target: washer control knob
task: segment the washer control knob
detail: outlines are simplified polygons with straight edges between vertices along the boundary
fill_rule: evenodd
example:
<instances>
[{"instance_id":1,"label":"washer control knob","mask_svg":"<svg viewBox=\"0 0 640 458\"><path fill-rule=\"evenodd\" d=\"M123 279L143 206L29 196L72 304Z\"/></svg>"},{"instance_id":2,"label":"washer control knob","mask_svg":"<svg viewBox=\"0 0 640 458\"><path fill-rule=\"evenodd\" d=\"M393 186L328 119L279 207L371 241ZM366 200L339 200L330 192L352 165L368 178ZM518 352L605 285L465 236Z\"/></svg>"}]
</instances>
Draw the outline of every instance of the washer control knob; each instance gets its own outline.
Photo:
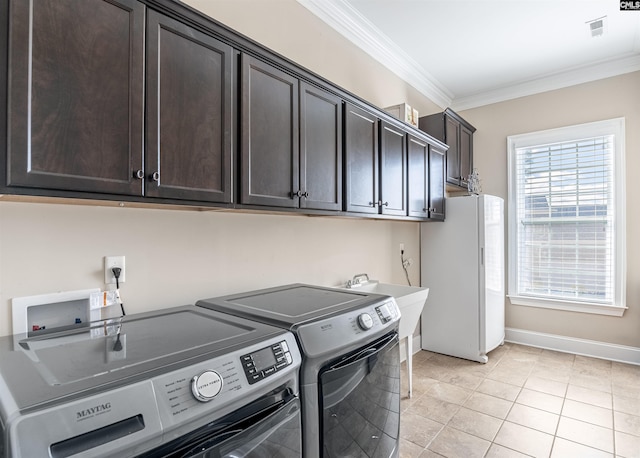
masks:
<instances>
[{"instance_id":1,"label":"washer control knob","mask_svg":"<svg viewBox=\"0 0 640 458\"><path fill-rule=\"evenodd\" d=\"M207 402L211 400L220 393L223 385L222 377L215 371L211 370L207 370L198 375L193 377L191 383L192 393L196 399L202 402Z\"/></svg>"},{"instance_id":2,"label":"washer control knob","mask_svg":"<svg viewBox=\"0 0 640 458\"><path fill-rule=\"evenodd\" d=\"M373 326L373 319L370 314L366 313L361 313L358 317L357 321L359 326L362 330L368 330L372 328Z\"/></svg>"}]
</instances>

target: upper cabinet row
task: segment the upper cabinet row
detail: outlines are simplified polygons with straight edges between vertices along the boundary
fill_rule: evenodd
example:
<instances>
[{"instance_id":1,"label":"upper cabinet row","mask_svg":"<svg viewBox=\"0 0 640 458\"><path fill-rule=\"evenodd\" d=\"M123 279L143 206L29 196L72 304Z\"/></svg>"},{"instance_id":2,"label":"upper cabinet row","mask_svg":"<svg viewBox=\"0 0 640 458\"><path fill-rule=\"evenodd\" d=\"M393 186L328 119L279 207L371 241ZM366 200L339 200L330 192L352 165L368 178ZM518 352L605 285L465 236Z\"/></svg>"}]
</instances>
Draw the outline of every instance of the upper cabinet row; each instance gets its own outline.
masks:
<instances>
[{"instance_id":1,"label":"upper cabinet row","mask_svg":"<svg viewBox=\"0 0 640 458\"><path fill-rule=\"evenodd\" d=\"M346 115L345 152L346 158L345 189L346 210L354 213L377 214L418 217L423 219L444 220L444 155L446 151L444 146L407 133L400 127L378 119L375 114L347 103L345 111Z\"/></svg>"},{"instance_id":2,"label":"upper cabinet row","mask_svg":"<svg viewBox=\"0 0 640 458\"><path fill-rule=\"evenodd\" d=\"M444 146L413 136L400 125L383 121L373 112L357 107L326 91L311 85L256 58L242 54L241 187L240 204L336 211L341 210L355 214L382 215L428 219L444 219ZM422 145L422 149L416 154L416 144Z\"/></svg>"},{"instance_id":3,"label":"upper cabinet row","mask_svg":"<svg viewBox=\"0 0 640 458\"><path fill-rule=\"evenodd\" d=\"M139 200L156 197L160 202L282 208L440 220L444 218L444 144L399 123L383 119L373 107L357 106L332 91L295 76L295 72L236 49L211 35L154 11L135 0L80 0L35 2L30 10L29 1L10 1L7 169L5 190L46 195L48 191L62 191L62 195Z\"/></svg>"}]
</instances>

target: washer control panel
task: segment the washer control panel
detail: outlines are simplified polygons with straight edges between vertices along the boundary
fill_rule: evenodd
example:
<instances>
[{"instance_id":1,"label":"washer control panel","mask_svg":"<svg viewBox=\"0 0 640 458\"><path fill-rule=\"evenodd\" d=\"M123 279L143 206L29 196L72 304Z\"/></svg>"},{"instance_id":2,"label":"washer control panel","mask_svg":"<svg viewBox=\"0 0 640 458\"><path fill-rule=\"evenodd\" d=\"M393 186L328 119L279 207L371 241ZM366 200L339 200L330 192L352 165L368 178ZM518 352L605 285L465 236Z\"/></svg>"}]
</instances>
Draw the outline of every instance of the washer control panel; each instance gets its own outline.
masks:
<instances>
[{"instance_id":1,"label":"washer control panel","mask_svg":"<svg viewBox=\"0 0 640 458\"><path fill-rule=\"evenodd\" d=\"M262 341L242 347L223 355L171 372L154 377L152 381L158 402L158 408L163 425L169 428L191 422L198 418L223 416L272 389L274 384L294 382L292 388L297 394L297 370L302 360L294 335L289 332L284 332ZM255 369L255 378L248 375L249 369ZM248 367L249 360L253 363L253 367Z\"/></svg>"},{"instance_id":2,"label":"washer control panel","mask_svg":"<svg viewBox=\"0 0 640 458\"><path fill-rule=\"evenodd\" d=\"M249 384L253 384L265 378L274 374L292 364L293 359L287 343L284 340L254 352L246 354L241 356L241 361Z\"/></svg>"}]
</instances>

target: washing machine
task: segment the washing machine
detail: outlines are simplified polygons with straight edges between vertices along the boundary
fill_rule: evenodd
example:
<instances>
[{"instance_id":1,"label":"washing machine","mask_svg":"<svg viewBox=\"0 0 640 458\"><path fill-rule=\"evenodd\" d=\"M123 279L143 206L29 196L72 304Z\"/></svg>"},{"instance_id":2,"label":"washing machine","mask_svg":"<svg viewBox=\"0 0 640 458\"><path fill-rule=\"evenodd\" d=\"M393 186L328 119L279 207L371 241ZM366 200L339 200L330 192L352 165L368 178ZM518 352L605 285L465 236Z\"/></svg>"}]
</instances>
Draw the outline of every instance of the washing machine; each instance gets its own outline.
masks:
<instances>
[{"instance_id":1,"label":"washing machine","mask_svg":"<svg viewBox=\"0 0 640 458\"><path fill-rule=\"evenodd\" d=\"M19 335L0 337L0 457L178 457L276 457L299 458L301 454L301 409L298 378L301 357L294 334L280 328L191 305L124 317L120 319L94 322L84 328L32 337Z\"/></svg>"},{"instance_id":2,"label":"washing machine","mask_svg":"<svg viewBox=\"0 0 640 458\"><path fill-rule=\"evenodd\" d=\"M300 376L303 422L303 456L307 458L330 457L393 457L398 455L400 412L400 359L398 339L400 312L392 297L356 291L351 291L304 284L291 284L282 286L198 301L196 305L288 330L295 335L303 355Z\"/></svg>"}]
</instances>

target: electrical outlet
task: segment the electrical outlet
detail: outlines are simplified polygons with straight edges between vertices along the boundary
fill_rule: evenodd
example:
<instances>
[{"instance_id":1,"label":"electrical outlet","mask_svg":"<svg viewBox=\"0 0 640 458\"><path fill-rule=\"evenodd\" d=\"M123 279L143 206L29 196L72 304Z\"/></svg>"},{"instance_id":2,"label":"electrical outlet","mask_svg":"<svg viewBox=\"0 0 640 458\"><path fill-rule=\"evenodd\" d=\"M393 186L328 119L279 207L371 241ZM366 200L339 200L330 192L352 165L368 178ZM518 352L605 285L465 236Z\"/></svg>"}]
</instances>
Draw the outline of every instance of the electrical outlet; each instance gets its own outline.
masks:
<instances>
[{"instance_id":1,"label":"electrical outlet","mask_svg":"<svg viewBox=\"0 0 640 458\"><path fill-rule=\"evenodd\" d=\"M125 267L125 256L105 256L104 261L104 280L105 284L116 284L116 280L114 274L113 276L112 268L117 267L121 268L120 276L118 282L120 283L124 283L126 278L125 275L126 272Z\"/></svg>"}]
</instances>

